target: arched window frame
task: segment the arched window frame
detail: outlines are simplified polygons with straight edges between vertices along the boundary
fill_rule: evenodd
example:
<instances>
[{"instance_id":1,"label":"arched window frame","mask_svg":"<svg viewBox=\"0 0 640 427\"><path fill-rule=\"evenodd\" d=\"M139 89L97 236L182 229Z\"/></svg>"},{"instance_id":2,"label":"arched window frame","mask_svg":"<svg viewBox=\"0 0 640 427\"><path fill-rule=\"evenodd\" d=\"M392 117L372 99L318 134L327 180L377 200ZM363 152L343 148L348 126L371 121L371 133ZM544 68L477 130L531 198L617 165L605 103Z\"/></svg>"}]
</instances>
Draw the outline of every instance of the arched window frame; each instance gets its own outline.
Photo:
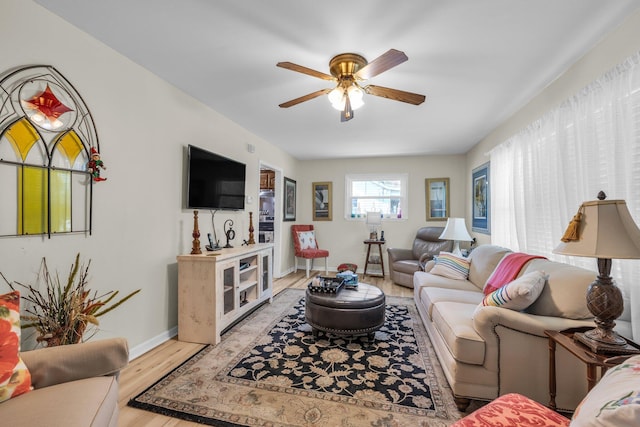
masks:
<instances>
[{"instance_id":1,"label":"arched window frame","mask_svg":"<svg viewBox=\"0 0 640 427\"><path fill-rule=\"evenodd\" d=\"M93 182L91 175L86 169L86 163L91 157L92 150L100 152L98 137L92 115L81 96L69 81L52 66L44 65L35 65L20 68L6 73L0 78L0 172L11 176L14 167L16 188L12 203L10 195L2 199L6 210L0 210L0 222L7 224L5 216L15 218L13 232L0 228L0 236L46 235L50 238L52 234L92 233L92 208ZM64 105L70 108L59 117L65 121L61 129L46 129L31 119L21 104L25 99L28 87L52 86L54 95L64 98ZM9 134L15 126L23 120L27 121L36 139L28 148L19 148ZM34 232L25 227L24 194L35 197L37 209L41 209L40 216L29 214L38 221L43 221L40 229L36 224ZM38 178L38 168L43 170L41 189L25 186L24 179L25 171ZM34 164L33 149L40 150L41 163ZM62 203L56 202L52 206L52 197L69 197ZM10 151L15 153L15 159L9 156ZM56 209L63 211L61 219Z\"/></svg>"}]
</instances>

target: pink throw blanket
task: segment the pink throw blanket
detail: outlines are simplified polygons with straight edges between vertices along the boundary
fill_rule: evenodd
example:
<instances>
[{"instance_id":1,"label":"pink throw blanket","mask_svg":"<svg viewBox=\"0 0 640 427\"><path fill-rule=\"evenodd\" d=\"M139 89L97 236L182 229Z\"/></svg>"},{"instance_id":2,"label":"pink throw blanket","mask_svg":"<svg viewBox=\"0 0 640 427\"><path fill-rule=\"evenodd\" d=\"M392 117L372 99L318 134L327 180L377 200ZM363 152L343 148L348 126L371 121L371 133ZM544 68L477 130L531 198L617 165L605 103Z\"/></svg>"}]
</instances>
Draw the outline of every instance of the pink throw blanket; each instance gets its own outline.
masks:
<instances>
[{"instance_id":1,"label":"pink throw blanket","mask_svg":"<svg viewBox=\"0 0 640 427\"><path fill-rule=\"evenodd\" d=\"M483 294L487 295L507 284L514 280L518 275L521 270L526 263L533 259L540 258L546 259L546 257L521 253L509 253L500 262L488 280L483 290Z\"/></svg>"}]
</instances>

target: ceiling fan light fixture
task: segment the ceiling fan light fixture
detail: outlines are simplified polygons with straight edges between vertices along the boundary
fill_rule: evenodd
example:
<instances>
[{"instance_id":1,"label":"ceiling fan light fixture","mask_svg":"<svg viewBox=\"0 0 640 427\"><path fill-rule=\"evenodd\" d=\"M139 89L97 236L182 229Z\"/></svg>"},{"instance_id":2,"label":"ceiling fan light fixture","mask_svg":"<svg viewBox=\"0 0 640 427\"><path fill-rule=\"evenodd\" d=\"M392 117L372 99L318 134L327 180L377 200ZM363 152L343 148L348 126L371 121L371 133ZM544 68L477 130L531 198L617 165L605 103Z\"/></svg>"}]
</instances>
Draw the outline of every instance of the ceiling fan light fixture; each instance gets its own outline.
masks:
<instances>
[{"instance_id":1,"label":"ceiling fan light fixture","mask_svg":"<svg viewBox=\"0 0 640 427\"><path fill-rule=\"evenodd\" d=\"M349 98L351 105L351 109L355 110L363 106L364 104L363 98L364 92L355 82L347 89L347 94Z\"/></svg>"},{"instance_id":2,"label":"ceiling fan light fixture","mask_svg":"<svg viewBox=\"0 0 640 427\"><path fill-rule=\"evenodd\" d=\"M343 110L346 102L345 97L345 92L342 87L339 85L328 94L328 98L333 108L337 110Z\"/></svg>"}]
</instances>

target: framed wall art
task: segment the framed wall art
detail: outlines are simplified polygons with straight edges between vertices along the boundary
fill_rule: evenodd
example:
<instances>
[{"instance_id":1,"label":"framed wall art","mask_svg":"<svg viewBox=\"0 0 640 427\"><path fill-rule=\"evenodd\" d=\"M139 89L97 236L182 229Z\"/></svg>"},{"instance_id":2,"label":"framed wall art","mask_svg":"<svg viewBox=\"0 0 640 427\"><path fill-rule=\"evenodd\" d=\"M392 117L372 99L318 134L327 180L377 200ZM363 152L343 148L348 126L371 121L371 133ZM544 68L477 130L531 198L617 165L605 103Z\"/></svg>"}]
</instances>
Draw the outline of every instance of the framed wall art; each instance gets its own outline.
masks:
<instances>
[{"instance_id":1,"label":"framed wall art","mask_svg":"<svg viewBox=\"0 0 640 427\"><path fill-rule=\"evenodd\" d=\"M449 207L450 189L449 178L428 178L425 180L426 196L426 217L427 221L444 221L449 217L450 213Z\"/></svg>"},{"instance_id":2,"label":"framed wall art","mask_svg":"<svg viewBox=\"0 0 640 427\"><path fill-rule=\"evenodd\" d=\"M486 234L490 234L490 163L488 162L472 170L472 230L478 232Z\"/></svg>"},{"instance_id":3,"label":"framed wall art","mask_svg":"<svg viewBox=\"0 0 640 427\"><path fill-rule=\"evenodd\" d=\"M312 182L313 210L313 221L332 221L332 182Z\"/></svg>"},{"instance_id":4,"label":"framed wall art","mask_svg":"<svg viewBox=\"0 0 640 427\"><path fill-rule=\"evenodd\" d=\"M286 177L284 177L284 212L283 221L296 221L296 181Z\"/></svg>"}]
</instances>

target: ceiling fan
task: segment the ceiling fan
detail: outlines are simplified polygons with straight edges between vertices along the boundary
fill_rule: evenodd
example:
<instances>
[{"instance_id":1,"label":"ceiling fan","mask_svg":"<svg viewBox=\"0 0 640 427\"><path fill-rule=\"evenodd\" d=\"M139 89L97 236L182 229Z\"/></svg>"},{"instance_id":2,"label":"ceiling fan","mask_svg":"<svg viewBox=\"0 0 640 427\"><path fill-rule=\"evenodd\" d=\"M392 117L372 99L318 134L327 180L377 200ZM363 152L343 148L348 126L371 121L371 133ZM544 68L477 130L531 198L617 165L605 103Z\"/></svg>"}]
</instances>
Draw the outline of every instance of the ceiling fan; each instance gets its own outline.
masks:
<instances>
[{"instance_id":1,"label":"ceiling fan","mask_svg":"<svg viewBox=\"0 0 640 427\"><path fill-rule=\"evenodd\" d=\"M367 80L408 60L407 56L402 51L391 49L369 63L363 56L353 53L345 53L334 56L329 63L329 67L331 75L289 62L280 62L275 65L279 67L302 73L325 80L333 81L337 83L335 87L322 89L278 105L282 108L287 108L323 95L327 94L332 106L341 111L341 122L347 121L352 119L354 115L353 111L364 104L363 97L365 93L415 105L419 105L425 101L424 95L378 86L370 85L362 86L360 82Z\"/></svg>"}]
</instances>

